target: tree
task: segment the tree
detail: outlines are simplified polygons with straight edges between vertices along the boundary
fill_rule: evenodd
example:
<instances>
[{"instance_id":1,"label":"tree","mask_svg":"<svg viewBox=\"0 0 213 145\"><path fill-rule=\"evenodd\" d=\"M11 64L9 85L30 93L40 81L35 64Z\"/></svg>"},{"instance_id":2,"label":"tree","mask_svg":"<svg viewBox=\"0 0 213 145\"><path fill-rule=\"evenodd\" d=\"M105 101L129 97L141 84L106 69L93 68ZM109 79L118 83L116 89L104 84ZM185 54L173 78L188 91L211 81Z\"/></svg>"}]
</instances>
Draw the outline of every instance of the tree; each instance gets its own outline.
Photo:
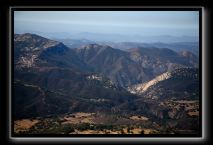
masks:
<instances>
[{"instance_id":1,"label":"tree","mask_svg":"<svg viewBox=\"0 0 213 145\"><path fill-rule=\"evenodd\" d=\"M144 130L141 130L140 134L144 134Z\"/></svg>"},{"instance_id":2,"label":"tree","mask_svg":"<svg viewBox=\"0 0 213 145\"><path fill-rule=\"evenodd\" d=\"M130 132L130 128L128 126L127 131L129 134Z\"/></svg>"},{"instance_id":3,"label":"tree","mask_svg":"<svg viewBox=\"0 0 213 145\"><path fill-rule=\"evenodd\" d=\"M125 134L124 130L122 128L121 130L121 134Z\"/></svg>"}]
</instances>

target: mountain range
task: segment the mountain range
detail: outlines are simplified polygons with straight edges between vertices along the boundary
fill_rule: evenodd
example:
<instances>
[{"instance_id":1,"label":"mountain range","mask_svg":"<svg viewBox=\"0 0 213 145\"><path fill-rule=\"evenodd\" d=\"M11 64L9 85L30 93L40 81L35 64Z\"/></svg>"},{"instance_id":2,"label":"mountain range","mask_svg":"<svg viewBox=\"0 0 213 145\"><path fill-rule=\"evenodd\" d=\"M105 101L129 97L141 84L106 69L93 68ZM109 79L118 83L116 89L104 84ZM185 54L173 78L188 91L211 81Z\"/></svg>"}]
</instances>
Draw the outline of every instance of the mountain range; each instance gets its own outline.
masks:
<instances>
[{"instance_id":1,"label":"mountain range","mask_svg":"<svg viewBox=\"0 0 213 145\"><path fill-rule=\"evenodd\" d=\"M127 50L131 48L143 47L146 48L168 48L172 50L177 52L184 51L189 51L196 55L197 56L199 56L199 43L198 41L190 42L185 41L187 40L182 40L182 42L148 42L150 43L144 42L122 42L104 41L92 41L88 39L72 39L68 38L64 39L54 38L54 40L59 41L63 43L70 48L78 48L82 46L83 45L92 44L107 45L113 48L124 50Z\"/></svg>"},{"instance_id":2,"label":"mountain range","mask_svg":"<svg viewBox=\"0 0 213 145\"><path fill-rule=\"evenodd\" d=\"M14 34L14 80L13 84L14 94L14 118L18 119L36 117L44 117L77 112L97 112L125 114L142 114L161 122L164 118L176 119L184 118L183 122L191 118L186 117L188 112L183 110L177 109L175 113L169 105L160 106L160 102L165 104L165 101L192 100L199 100L199 62L198 57L191 52L186 50L179 52L166 48L157 48L153 47L149 48L141 47L131 48L124 51L107 45L102 45L94 43L88 44L82 44L82 46L77 48L70 48L62 43L57 41L48 39L34 34L26 33L24 34ZM179 123L176 123L177 126L183 126Z\"/></svg>"},{"instance_id":3,"label":"mountain range","mask_svg":"<svg viewBox=\"0 0 213 145\"><path fill-rule=\"evenodd\" d=\"M154 43L158 42L165 43L187 42L198 42L199 38L198 36L182 35L184 36L167 35L154 35L134 34L130 35L118 33L107 33L87 32L63 32L48 32L30 31L26 31L31 33L32 33L51 39L86 39L94 41L102 41L109 42L107 41L114 42L131 42ZM15 33L21 33L19 34L25 33L27 32L25 31L18 31Z\"/></svg>"}]
</instances>

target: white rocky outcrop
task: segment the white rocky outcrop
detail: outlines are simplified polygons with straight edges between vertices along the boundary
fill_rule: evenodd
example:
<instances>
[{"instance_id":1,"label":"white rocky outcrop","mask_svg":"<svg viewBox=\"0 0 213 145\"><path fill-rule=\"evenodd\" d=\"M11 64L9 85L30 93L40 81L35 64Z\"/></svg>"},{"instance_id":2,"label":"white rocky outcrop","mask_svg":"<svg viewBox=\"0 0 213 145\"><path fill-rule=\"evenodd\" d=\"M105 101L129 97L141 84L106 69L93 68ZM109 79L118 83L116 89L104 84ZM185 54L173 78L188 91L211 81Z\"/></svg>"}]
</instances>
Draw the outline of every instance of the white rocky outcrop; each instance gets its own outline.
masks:
<instances>
[{"instance_id":1,"label":"white rocky outcrop","mask_svg":"<svg viewBox=\"0 0 213 145\"><path fill-rule=\"evenodd\" d=\"M150 81L149 81L145 83L139 84L132 87L128 88L129 92L133 93L134 94L140 94L144 92L152 86L157 84L158 83L164 80L166 80L170 78L171 78L171 74L170 72L166 72L156 77Z\"/></svg>"},{"instance_id":2,"label":"white rocky outcrop","mask_svg":"<svg viewBox=\"0 0 213 145\"><path fill-rule=\"evenodd\" d=\"M102 79L102 77L97 75L91 75L87 77L87 79L92 80L97 80L101 81Z\"/></svg>"}]
</instances>

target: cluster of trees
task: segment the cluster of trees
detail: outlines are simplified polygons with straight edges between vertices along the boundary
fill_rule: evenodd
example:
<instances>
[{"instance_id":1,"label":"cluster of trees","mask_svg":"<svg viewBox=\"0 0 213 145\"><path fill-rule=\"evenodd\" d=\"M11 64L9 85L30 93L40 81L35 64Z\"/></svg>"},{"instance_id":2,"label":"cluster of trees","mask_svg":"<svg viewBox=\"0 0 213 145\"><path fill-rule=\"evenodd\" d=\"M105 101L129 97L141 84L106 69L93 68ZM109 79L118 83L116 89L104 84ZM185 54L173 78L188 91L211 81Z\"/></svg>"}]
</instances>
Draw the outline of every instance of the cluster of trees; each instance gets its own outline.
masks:
<instances>
[{"instance_id":1,"label":"cluster of trees","mask_svg":"<svg viewBox=\"0 0 213 145\"><path fill-rule=\"evenodd\" d=\"M127 125L121 125L103 124L92 124L88 123L74 124L63 124L60 120L59 118L55 117L53 118L49 118L43 119L42 118L40 122L36 124L28 130L20 132L18 133L21 134L66 134L73 133L76 131L83 131L90 130L99 131L103 131L107 134L110 134L110 130L111 131L119 132L121 134L134 134L133 130L135 129L133 128L144 128L149 124ZM141 129L140 134L144 134L144 130L142 130ZM125 128L127 129L125 132Z\"/></svg>"}]
</instances>

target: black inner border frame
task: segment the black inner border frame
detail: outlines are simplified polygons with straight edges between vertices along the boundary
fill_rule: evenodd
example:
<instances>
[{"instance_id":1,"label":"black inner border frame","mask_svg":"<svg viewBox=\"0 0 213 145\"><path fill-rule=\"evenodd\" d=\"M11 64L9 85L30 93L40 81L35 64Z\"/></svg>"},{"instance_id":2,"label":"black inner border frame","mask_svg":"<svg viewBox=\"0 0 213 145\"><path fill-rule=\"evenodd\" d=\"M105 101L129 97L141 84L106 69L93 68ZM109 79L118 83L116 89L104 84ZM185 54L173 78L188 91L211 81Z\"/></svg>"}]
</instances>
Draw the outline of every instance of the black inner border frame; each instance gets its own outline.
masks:
<instances>
[{"instance_id":1,"label":"black inner border frame","mask_svg":"<svg viewBox=\"0 0 213 145\"><path fill-rule=\"evenodd\" d=\"M10 18L11 24L11 29L10 33L11 37L11 70L11 101L11 107L11 120L9 119L11 123L11 137L16 137L20 138L25 137L42 138L51 137L70 138L77 137L81 138L82 137L111 137L115 138L120 137L124 138L129 137L127 138L135 137L140 138L147 137L151 138L155 137L159 138L166 137L185 138L192 137L202 137L203 135L203 125L202 118L204 117L202 113L203 109L202 102L202 90L202 48L203 44L202 40L203 36L202 29L202 8L198 7L192 8L194 7L187 7L183 8L175 7L161 7L163 8L155 7L73 7L69 8L65 7L42 7L44 8L36 7L25 7L11 7L10 12L11 10L11 20ZM76 134L69 135L63 134L31 134L15 135L14 132L14 125L13 114L14 110L13 93L14 85L13 87L14 77L14 59L13 61L14 55L14 12L17 11L199 11L199 126L199 134L146 134L142 135L136 134L113 134L115 135L109 134Z\"/></svg>"}]
</instances>

